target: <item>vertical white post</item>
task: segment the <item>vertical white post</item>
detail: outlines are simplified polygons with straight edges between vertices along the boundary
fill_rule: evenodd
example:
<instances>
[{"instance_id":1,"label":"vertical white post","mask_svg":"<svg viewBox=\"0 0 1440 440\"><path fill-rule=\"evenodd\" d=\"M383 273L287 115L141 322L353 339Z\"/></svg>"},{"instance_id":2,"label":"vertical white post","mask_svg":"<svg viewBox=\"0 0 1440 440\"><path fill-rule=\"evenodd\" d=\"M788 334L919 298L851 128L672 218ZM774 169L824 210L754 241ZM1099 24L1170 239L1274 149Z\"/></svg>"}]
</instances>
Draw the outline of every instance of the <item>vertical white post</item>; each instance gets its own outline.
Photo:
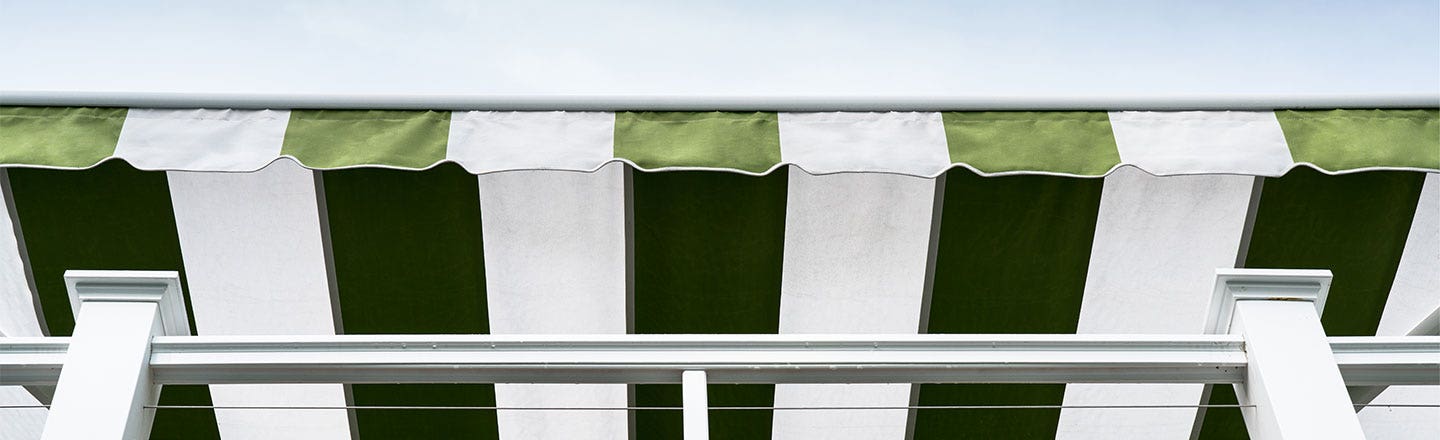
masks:
<instances>
[{"instance_id":1,"label":"vertical white post","mask_svg":"<svg viewBox=\"0 0 1440 440\"><path fill-rule=\"evenodd\" d=\"M101 271L67 271L65 277L73 309L76 313L76 324L42 438L47 440L130 439L148 439L153 412L143 407L157 403L160 388L152 382L148 366L151 337L155 335L189 335L189 328L177 272Z\"/></svg>"},{"instance_id":2,"label":"vertical white post","mask_svg":"<svg viewBox=\"0 0 1440 440\"><path fill-rule=\"evenodd\" d=\"M683 371L682 376L683 435L684 440L709 440L707 380L705 371Z\"/></svg>"},{"instance_id":3,"label":"vertical white post","mask_svg":"<svg viewBox=\"0 0 1440 440\"><path fill-rule=\"evenodd\" d=\"M1211 333L1243 334L1248 361L1245 382L1235 385L1238 403L1249 406L1241 408L1250 437L1257 440L1300 439L1363 439L1364 435L1319 318L1331 280L1330 271L1316 270L1221 269L1217 271L1216 291L1212 301Z\"/></svg>"}]
</instances>

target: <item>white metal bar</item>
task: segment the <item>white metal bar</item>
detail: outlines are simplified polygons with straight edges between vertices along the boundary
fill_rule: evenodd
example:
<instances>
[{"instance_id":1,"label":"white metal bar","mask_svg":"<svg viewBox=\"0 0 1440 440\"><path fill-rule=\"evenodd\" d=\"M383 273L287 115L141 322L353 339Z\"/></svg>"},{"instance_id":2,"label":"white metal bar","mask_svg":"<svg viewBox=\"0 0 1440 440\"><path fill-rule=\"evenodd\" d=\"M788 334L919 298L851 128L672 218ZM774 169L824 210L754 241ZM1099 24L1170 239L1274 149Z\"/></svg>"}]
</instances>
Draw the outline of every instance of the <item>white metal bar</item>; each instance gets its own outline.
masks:
<instances>
[{"instance_id":1,"label":"white metal bar","mask_svg":"<svg viewBox=\"0 0 1440 440\"><path fill-rule=\"evenodd\" d=\"M682 378L683 438L687 440L709 440L708 412L707 375L705 371L699 370L683 371Z\"/></svg>"},{"instance_id":2,"label":"white metal bar","mask_svg":"<svg viewBox=\"0 0 1440 440\"><path fill-rule=\"evenodd\" d=\"M1244 362L1238 340L1189 339L1121 342L1068 335L1064 337L996 339L993 335L916 344L903 338L850 341L769 337L726 341L695 337L662 338L625 342L620 338L580 341L532 337L529 341L475 341L465 337L351 343L323 338L312 343L287 337L253 347L261 352L248 351L247 344L157 339L152 360L157 382L170 383L347 382L650 383L677 383L682 370L705 369L711 380L728 383L888 383L900 380L915 382L1098 382L1236 381Z\"/></svg>"},{"instance_id":3,"label":"white metal bar","mask_svg":"<svg viewBox=\"0 0 1440 440\"><path fill-rule=\"evenodd\" d=\"M1061 383L1081 374L1099 382L1234 383L1242 380L1246 359L1241 338L1229 335L922 335L435 335L234 336L155 337L151 363L166 371L157 374L158 383L293 383L376 381L440 382L561 381L568 383L679 383L679 371L703 367L724 368L727 381L754 383L801 383L861 381L960 382L1012 375L1012 383L1029 379ZM1440 336L1336 337L1327 338L1345 381L1351 385L1440 385ZM0 338L0 385L44 385L56 383L71 338L44 338Z\"/></svg>"},{"instance_id":4,"label":"white metal bar","mask_svg":"<svg viewBox=\"0 0 1440 440\"><path fill-rule=\"evenodd\" d=\"M42 437L43 440L132 439L148 437L153 413L144 410L144 406L157 404L161 387L152 381L149 372L149 343L153 335L188 333L178 276L175 272L105 272L69 271L65 277L77 316L75 329L65 356L65 366L58 379L56 391ZM181 313L177 317L170 308L177 304Z\"/></svg>"},{"instance_id":5,"label":"white metal bar","mask_svg":"<svg viewBox=\"0 0 1440 440\"><path fill-rule=\"evenodd\" d=\"M1324 108L1440 108L1440 96L1426 93L1376 94L1283 95L1279 94L1144 96L981 96L959 97L903 96L887 97L746 96L580 95L368 95L197 93L8 90L0 92L0 105L55 106L108 106L154 108L225 108L248 109L268 108L393 109L528 111L564 110L573 111L780 111L795 112L818 111L934 111L957 110L1253 110Z\"/></svg>"},{"instance_id":6,"label":"white metal bar","mask_svg":"<svg viewBox=\"0 0 1440 440\"><path fill-rule=\"evenodd\" d=\"M1364 435L1348 394L1335 356L1326 340L1318 309L1322 309L1331 279L1330 271L1289 271L1232 269L1217 271L1216 300L1212 331L1244 335L1248 359L1245 380L1234 387L1251 438L1265 440L1326 438L1331 439L1363 439Z\"/></svg>"}]
</instances>

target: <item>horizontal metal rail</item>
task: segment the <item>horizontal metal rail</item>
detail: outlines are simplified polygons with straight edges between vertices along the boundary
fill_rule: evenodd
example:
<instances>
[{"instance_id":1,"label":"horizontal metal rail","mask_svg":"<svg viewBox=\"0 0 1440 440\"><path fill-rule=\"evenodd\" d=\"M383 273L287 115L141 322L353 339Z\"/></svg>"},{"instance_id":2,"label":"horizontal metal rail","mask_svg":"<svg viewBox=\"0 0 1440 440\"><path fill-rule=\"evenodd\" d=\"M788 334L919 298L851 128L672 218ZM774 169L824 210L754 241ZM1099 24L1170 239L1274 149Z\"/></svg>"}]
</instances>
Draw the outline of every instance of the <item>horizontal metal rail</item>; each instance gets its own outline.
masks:
<instances>
[{"instance_id":1,"label":"horizontal metal rail","mask_svg":"<svg viewBox=\"0 0 1440 440\"><path fill-rule=\"evenodd\" d=\"M1440 96L1435 93L1290 95L1271 94L1160 96L1069 96L1043 97L1003 96L941 97L932 96L888 97L844 96L788 96L558 95L427 95L421 94L385 95L123 92L0 90L0 105L29 106L99 106L165 108L309 109L317 108L342 109L471 110L514 111L780 111L797 112L824 111L1105 110L1247 110L1359 108L1440 108Z\"/></svg>"},{"instance_id":2,"label":"horizontal metal rail","mask_svg":"<svg viewBox=\"0 0 1440 440\"><path fill-rule=\"evenodd\" d=\"M1221 335L624 335L593 336L395 335L345 335L337 336L202 336L154 337L149 367L157 384L340 383L679 383L682 370L705 370L714 383L1241 383L1247 358L1239 336ZM1440 337L1334 337L1329 341L1347 385L1440 384ZM68 339L54 338L0 338L0 385L54 385L64 362Z\"/></svg>"}]
</instances>

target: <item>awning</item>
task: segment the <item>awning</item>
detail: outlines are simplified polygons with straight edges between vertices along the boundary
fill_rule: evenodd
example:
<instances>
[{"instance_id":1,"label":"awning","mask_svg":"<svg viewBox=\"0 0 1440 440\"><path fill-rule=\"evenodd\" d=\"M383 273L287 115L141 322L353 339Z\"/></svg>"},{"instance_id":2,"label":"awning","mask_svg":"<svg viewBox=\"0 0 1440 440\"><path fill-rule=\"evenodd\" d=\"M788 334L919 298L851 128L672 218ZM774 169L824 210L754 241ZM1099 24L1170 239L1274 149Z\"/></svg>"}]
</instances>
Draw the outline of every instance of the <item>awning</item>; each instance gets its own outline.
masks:
<instances>
[{"instance_id":1,"label":"awning","mask_svg":"<svg viewBox=\"0 0 1440 440\"><path fill-rule=\"evenodd\" d=\"M0 180L7 214L0 221L0 334L67 335L74 322L60 274L67 269L182 270L194 330L201 334L568 333L1200 333L1216 267L1325 268L1336 274L1322 321L1330 335L1405 334L1440 301L1440 109L1358 109L1253 111L975 112L570 112L182 109L0 107ZM156 416L155 438L351 438L626 438L669 438L678 432L678 412L641 410L632 423L624 412L400 410L163 410ZM718 438L906 438L949 438L959 431L980 438L1189 438L1196 409L930 410L718 411L710 423ZM618 407L678 406L679 387L650 385L334 385L168 386L161 404L321 406L366 405ZM1200 388L1192 385L892 385L715 385L710 404L718 407L1201 404ZM1434 409L1371 408L1360 413L1371 434L1423 438L1440 431ZM1208 410L1200 439L1244 437L1236 409ZM1436 389L1396 387L1376 402L1438 403ZM7 419L32 424L43 412L0 412ZM0 389L3 402L33 400L23 389ZM1233 403L1233 394L1218 386L1210 403Z\"/></svg>"},{"instance_id":2,"label":"awning","mask_svg":"<svg viewBox=\"0 0 1440 440\"><path fill-rule=\"evenodd\" d=\"M1233 174L1275 177L1300 165L1335 174L1374 170L1440 171L1440 113L1435 110L1220 111L1164 112L891 112L887 113L581 112L538 112L347 110L202 110L48 107L0 107L0 165L80 170L117 157L142 170L247 172L258 170L280 158L289 158L310 169L323 170L369 167L416 170L454 162L473 174L520 170L594 171L610 162L623 162L641 170L714 170L762 176L790 164L812 174L870 171L933 178L953 168L965 168L983 175L1036 174L1081 177L1102 177L1125 165L1156 175Z\"/></svg>"}]
</instances>

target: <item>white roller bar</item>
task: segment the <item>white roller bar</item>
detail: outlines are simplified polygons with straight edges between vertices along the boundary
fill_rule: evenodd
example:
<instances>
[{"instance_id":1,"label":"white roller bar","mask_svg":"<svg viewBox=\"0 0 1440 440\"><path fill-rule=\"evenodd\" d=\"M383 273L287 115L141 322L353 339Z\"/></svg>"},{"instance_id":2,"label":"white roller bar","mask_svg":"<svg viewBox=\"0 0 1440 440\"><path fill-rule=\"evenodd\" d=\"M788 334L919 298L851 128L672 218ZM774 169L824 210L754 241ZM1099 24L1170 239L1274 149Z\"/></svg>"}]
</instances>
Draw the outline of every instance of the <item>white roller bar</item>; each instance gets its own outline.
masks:
<instances>
[{"instance_id":1,"label":"white roller bar","mask_svg":"<svg viewBox=\"0 0 1440 440\"><path fill-rule=\"evenodd\" d=\"M1157 111L1370 108L1440 108L1440 96L1422 93L1404 94L1362 94L1295 95L1267 94L1164 96L1064 96L1042 97L1002 96L938 97L930 96L892 97L838 96L832 97L798 96L550 95L377 95L129 92L0 90L0 105L19 106L104 106L148 108L329 109L487 110L496 111L779 111L794 112L827 111L948 111L981 110L1151 110Z\"/></svg>"},{"instance_id":2,"label":"white roller bar","mask_svg":"<svg viewBox=\"0 0 1440 440\"><path fill-rule=\"evenodd\" d=\"M294 383L494 383L679 383L682 370L706 370L712 383L1024 382L1029 383L1235 383L1243 380L1246 356L1240 336L1226 335L624 335L597 336L385 335L345 335L337 336L158 336L153 339L150 366L157 384ZM1440 384L1440 336L1410 337L1334 337L1327 339L1348 385L1401 385ZM0 385L54 385L65 358L69 338L0 338Z\"/></svg>"}]
</instances>

